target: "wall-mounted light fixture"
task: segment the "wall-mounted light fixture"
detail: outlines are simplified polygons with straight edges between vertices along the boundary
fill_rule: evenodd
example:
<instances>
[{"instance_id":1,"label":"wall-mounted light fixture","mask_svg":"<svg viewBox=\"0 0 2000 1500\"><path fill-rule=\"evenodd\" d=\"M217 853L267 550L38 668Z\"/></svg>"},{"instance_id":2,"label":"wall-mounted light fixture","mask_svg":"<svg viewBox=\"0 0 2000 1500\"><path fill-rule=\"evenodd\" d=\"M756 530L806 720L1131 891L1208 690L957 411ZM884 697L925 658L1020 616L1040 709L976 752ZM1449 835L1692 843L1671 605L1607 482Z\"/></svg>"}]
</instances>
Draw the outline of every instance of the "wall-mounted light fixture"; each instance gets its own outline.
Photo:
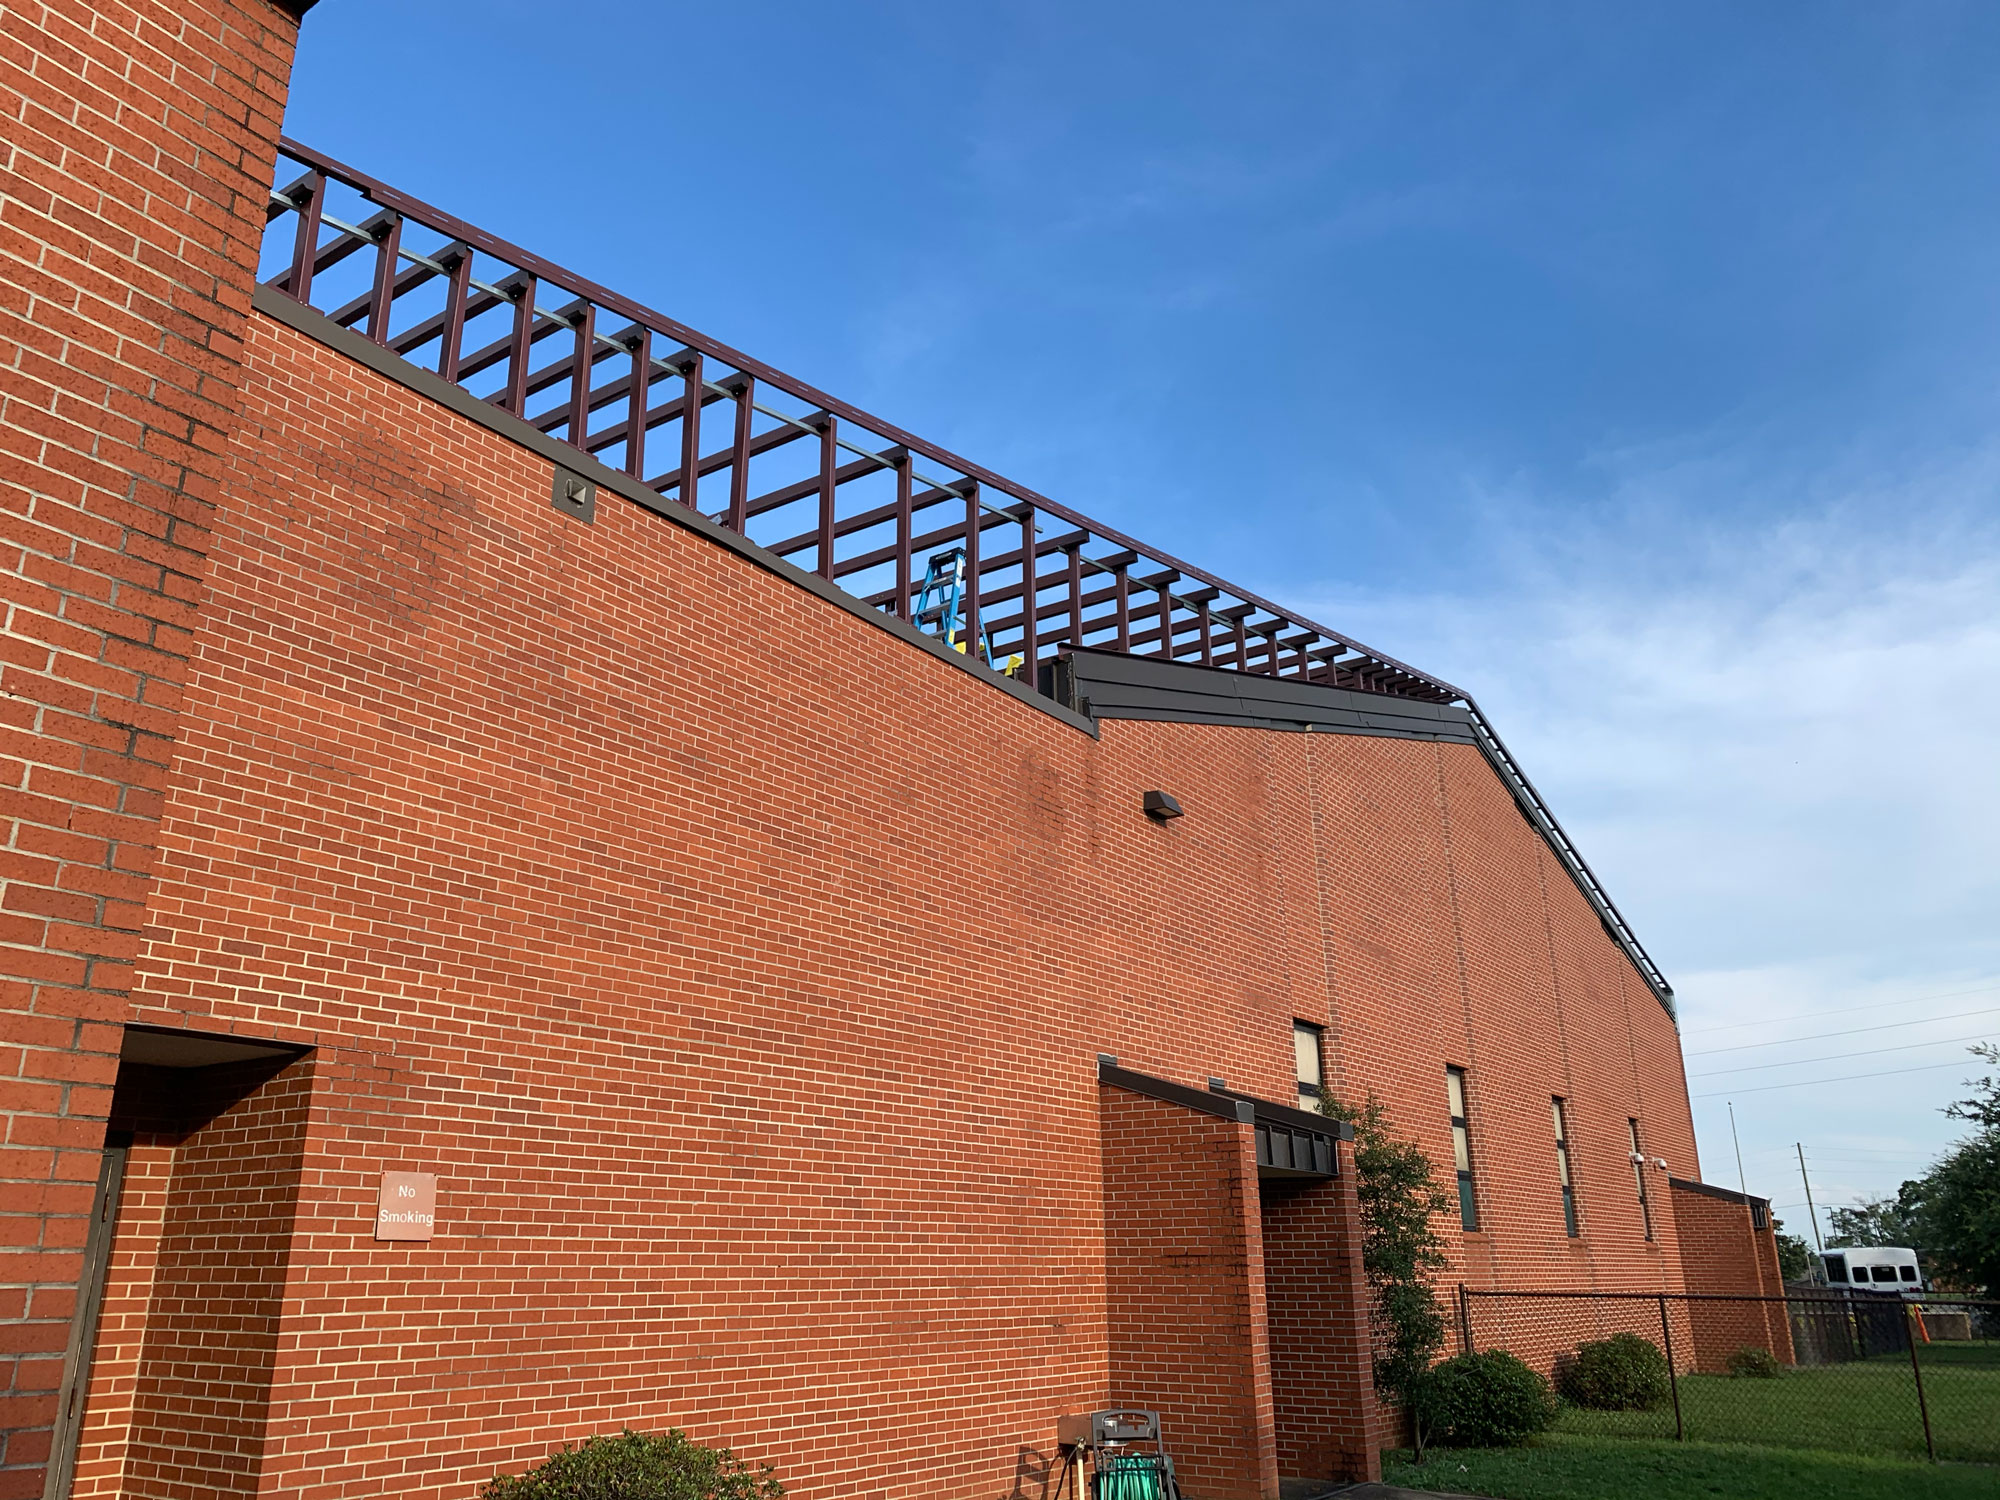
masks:
<instances>
[{"instance_id":1,"label":"wall-mounted light fixture","mask_svg":"<svg viewBox=\"0 0 2000 1500\"><path fill-rule=\"evenodd\" d=\"M596 486L594 482L558 466L554 471L551 502L554 508L586 523L594 524Z\"/></svg>"},{"instance_id":2,"label":"wall-mounted light fixture","mask_svg":"<svg viewBox=\"0 0 2000 1500\"><path fill-rule=\"evenodd\" d=\"M1147 816L1162 821L1182 816L1183 810L1177 800L1171 795L1163 791L1149 790L1143 793L1143 809Z\"/></svg>"}]
</instances>

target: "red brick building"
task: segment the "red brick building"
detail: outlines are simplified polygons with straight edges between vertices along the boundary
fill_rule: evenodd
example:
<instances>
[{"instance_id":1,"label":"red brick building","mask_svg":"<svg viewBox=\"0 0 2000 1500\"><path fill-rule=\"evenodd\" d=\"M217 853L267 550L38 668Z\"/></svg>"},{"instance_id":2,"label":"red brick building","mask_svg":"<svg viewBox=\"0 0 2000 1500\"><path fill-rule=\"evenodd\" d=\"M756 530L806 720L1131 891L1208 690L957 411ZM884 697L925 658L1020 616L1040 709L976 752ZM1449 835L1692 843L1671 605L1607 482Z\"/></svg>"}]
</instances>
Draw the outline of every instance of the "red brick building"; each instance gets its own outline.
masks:
<instances>
[{"instance_id":1,"label":"red brick building","mask_svg":"<svg viewBox=\"0 0 2000 1500\"><path fill-rule=\"evenodd\" d=\"M1674 1179L1669 1183L1674 1197L1680 1255L1687 1291L1712 1297L1781 1298L1787 1295L1777 1250L1775 1223L1767 1200L1708 1184ZM1690 1300L1686 1306L1691 1338L1684 1366L1709 1373L1727 1373L1729 1356L1746 1346L1767 1349L1784 1363L1792 1363L1795 1351L1785 1302Z\"/></svg>"},{"instance_id":2,"label":"red brick building","mask_svg":"<svg viewBox=\"0 0 2000 1500\"><path fill-rule=\"evenodd\" d=\"M1463 1190L1453 1276L1473 1284L1680 1290L1685 1180L1699 1173L1669 989L1531 786L1460 690L1179 562L278 136L297 9L262 0L48 0L0 9L0 462L3 588L0 996L7 1047L1 1496L453 1497L594 1431L675 1425L776 1466L795 1496L1045 1496L1059 1415L1116 1402L1157 1407L1191 1497L1274 1497L1280 1478L1372 1474L1378 1446L1351 1168L1314 1095L1377 1096Z\"/></svg>"}]
</instances>

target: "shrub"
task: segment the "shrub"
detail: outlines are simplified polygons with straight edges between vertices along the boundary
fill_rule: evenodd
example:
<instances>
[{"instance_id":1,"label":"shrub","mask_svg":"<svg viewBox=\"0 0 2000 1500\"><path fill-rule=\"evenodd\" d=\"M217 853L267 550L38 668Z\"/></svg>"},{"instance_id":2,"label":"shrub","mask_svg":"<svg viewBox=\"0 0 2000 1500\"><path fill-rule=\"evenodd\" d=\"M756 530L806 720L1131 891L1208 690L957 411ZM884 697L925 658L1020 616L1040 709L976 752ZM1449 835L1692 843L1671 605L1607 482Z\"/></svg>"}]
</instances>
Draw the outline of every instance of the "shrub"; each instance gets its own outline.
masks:
<instances>
[{"instance_id":1,"label":"shrub","mask_svg":"<svg viewBox=\"0 0 2000 1500\"><path fill-rule=\"evenodd\" d=\"M1727 1366L1730 1375L1734 1377L1772 1379L1780 1377L1783 1373L1783 1368L1772 1352L1762 1347L1747 1345L1740 1348L1728 1357Z\"/></svg>"},{"instance_id":2,"label":"shrub","mask_svg":"<svg viewBox=\"0 0 2000 1500\"><path fill-rule=\"evenodd\" d=\"M1458 1355L1434 1365L1414 1384L1412 1413L1434 1442L1481 1447L1512 1446L1549 1427L1556 1414L1556 1405L1547 1381L1513 1355L1499 1350Z\"/></svg>"},{"instance_id":3,"label":"shrub","mask_svg":"<svg viewBox=\"0 0 2000 1500\"><path fill-rule=\"evenodd\" d=\"M636 1432L628 1428L615 1437L592 1437L573 1449L567 1446L518 1477L497 1477L482 1487L481 1500L777 1500L785 1491L766 1465L753 1470L739 1462L728 1449L712 1449L692 1441L678 1428L661 1435Z\"/></svg>"},{"instance_id":4,"label":"shrub","mask_svg":"<svg viewBox=\"0 0 2000 1500\"><path fill-rule=\"evenodd\" d=\"M1582 1344L1573 1360L1559 1371L1559 1386L1563 1398L1575 1406L1604 1411L1648 1410L1659 1405L1669 1394L1669 1371L1664 1357L1656 1345L1633 1333L1620 1333L1608 1339Z\"/></svg>"}]
</instances>

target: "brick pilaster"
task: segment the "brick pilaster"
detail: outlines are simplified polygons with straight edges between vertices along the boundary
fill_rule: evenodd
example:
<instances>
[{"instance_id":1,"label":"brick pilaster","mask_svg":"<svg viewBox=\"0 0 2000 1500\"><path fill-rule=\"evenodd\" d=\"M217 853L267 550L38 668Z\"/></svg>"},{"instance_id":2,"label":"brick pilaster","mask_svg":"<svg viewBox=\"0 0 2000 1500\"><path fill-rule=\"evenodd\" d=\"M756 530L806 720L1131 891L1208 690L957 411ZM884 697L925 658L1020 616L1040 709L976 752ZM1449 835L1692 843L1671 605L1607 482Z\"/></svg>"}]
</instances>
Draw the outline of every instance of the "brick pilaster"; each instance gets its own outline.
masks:
<instances>
[{"instance_id":1,"label":"brick pilaster","mask_svg":"<svg viewBox=\"0 0 2000 1500\"><path fill-rule=\"evenodd\" d=\"M267 0L10 0L0 9L0 663L0 1171L0 1500L39 1493L83 1239L154 858L155 834L206 563L210 519L236 409L240 353L296 31L295 15Z\"/></svg>"}]
</instances>

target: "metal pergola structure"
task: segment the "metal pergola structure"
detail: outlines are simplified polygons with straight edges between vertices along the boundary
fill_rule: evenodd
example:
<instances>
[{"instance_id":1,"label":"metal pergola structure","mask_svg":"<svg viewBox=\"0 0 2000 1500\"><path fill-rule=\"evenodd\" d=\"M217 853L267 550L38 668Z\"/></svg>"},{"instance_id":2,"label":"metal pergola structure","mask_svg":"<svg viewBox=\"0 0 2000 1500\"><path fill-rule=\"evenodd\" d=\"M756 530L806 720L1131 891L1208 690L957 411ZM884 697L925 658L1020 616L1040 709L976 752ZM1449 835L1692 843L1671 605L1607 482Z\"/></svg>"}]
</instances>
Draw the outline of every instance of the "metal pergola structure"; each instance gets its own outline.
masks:
<instances>
[{"instance_id":1,"label":"metal pergola structure","mask_svg":"<svg viewBox=\"0 0 2000 1500\"><path fill-rule=\"evenodd\" d=\"M281 137L279 183L269 196L264 261L266 284L538 430L585 453L872 606L908 622L930 558L962 550L961 649L1036 691L1051 692L1050 661L1065 648L1086 647L1467 708L1487 754L1656 995L1670 1006L1671 990L1526 777L1463 690L1126 535L293 140Z\"/></svg>"}]
</instances>

